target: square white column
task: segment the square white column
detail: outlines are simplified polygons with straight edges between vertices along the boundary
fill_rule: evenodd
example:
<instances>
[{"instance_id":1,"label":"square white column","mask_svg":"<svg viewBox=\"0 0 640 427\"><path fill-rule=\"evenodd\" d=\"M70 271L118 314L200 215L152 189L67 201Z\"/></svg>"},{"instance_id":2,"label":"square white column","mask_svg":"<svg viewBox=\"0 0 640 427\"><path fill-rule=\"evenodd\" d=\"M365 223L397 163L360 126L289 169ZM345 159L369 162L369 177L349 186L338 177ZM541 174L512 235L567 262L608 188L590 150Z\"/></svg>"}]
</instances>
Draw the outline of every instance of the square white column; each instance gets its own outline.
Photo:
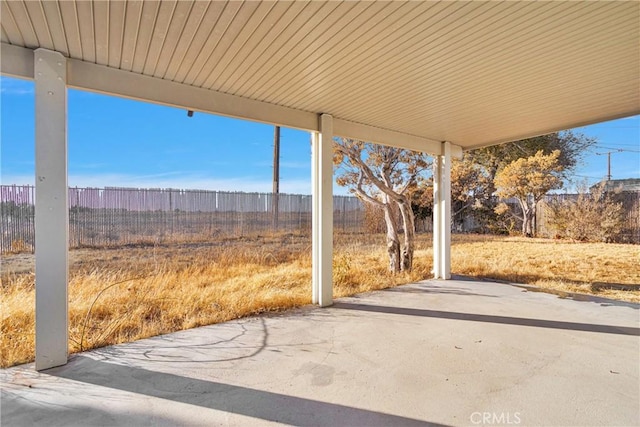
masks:
<instances>
[{"instance_id":1,"label":"square white column","mask_svg":"<svg viewBox=\"0 0 640 427\"><path fill-rule=\"evenodd\" d=\"M434 157L433 172L434 195L433 218L433 268L434 278L439 279L450 279L451 275L451 174L451 163L452 159L451 146L450 142L443 142L442 147L442 154Z\"/></svg>"},{"instance_id":2,"label":"square white column","mask_svg":"<svg viewBox=\"0 0 640 427\"><path fill-rule=\"evenodd\" d=\"M66 364L68 355L68 243L69 239L68 218L67 149L67 112L66 59L60 53L38 48L34 53L35 104L35 151L36 173L35 235L36 289L36 348L35 369L40 370Z\"/></svg>"},{"instance_id":3,"label":"square white column","mask_svg":"<svg viewBox=\"0 0 640 427\"><path fill-rule=\"evenodd\" d=\"M448 141L443 143L443 156L441 156L440 193L440 209L441 211L440 216L441 226L440 230L441 236L441 246L440 261L441 265L440 272L441 278L447 280L451 278L451 184L451 164L452 160L451 149L451 145Z\"/></svg>"},{"instance_id":4,"label":"square white column","mask_svg":"<svg viewBox=\"0 0 640 427\"><path fill-rule=\"evenodd\" d=\"M442 164L442 157L439 155L434 156L433 169L433 207L432 211L433 223L433 270L434 278L438 279L441 278L441 257L442 235L441 231L442 223L440 219L441 213L441 186Z\"/></svg>"},{"instance_id":5,"label":"square white column","mask_svg":"<svg viewBox=\"0 0 640 427\"><path fill-rule=\"evenodd\" d=\"M332 260L333 256L333 123L332 116L324 114L319 117L319 132L313 134L312 139L312 234L312 302L321 306L329 306L333 304Z\"/></svg>"}]
</instances>

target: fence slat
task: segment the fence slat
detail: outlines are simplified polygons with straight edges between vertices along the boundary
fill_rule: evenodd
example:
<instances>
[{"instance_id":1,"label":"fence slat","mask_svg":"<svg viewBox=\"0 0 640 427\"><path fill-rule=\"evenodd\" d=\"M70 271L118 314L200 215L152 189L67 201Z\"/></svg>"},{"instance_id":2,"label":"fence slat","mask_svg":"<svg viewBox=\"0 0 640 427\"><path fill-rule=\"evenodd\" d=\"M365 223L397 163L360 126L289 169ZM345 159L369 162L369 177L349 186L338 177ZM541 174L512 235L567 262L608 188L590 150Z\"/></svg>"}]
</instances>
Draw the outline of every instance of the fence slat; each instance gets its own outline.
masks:
<instances>
[{"instance_id":1,"label":"fence slat","mask_svg":"<svg viewBox=\"0 0 640 427\"><path fill-rule=\"evenodd\" d=\"M222 236L238 236L249 233L265 233L274 229L287 232L309 232L311 221L311 197L307 195L279 194L278 224L273 224L272 193L252 193L170 189L100 188L74 188L69 188L70 224L70 247L116 246L126 244L195 241L201 241ZM2 207L0 214L0 249L3 253L15 251L34 251L34 222L35 190L34 186L0 185L0 200ZM363 228L364 208L358 198L346 196L334 196L335 213L334 223L337 230L348 230L359 231Z\"/></svg>"}]
</instances>

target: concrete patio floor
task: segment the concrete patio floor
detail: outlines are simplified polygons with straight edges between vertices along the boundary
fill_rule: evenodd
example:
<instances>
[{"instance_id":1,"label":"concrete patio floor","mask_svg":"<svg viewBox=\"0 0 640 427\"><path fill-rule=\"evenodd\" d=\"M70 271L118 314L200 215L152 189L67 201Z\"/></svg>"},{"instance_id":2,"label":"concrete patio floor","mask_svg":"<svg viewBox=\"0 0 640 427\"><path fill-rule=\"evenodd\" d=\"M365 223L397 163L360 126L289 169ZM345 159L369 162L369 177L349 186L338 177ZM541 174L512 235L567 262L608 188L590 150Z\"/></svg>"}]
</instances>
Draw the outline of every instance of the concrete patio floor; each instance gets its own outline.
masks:
<instances>
[{"instance_id":1,"label":"concrete patio floor","mask_svg":"<svg viewBox=\"0 0 640 427\"><path fill-rule=\"evenodd\" d=\"M640 305L598 299L580 301L532 291L518 286L460 279L449 281L428 281L339 300L329 309L306 307L284 313L248 318L73 355L68 365L37 373L30 364L1 371L1 426L181 425L256 425L285 424L305 426L496 425L557 426L598 425L640 425Z\"/></svg>"}]
</instances>

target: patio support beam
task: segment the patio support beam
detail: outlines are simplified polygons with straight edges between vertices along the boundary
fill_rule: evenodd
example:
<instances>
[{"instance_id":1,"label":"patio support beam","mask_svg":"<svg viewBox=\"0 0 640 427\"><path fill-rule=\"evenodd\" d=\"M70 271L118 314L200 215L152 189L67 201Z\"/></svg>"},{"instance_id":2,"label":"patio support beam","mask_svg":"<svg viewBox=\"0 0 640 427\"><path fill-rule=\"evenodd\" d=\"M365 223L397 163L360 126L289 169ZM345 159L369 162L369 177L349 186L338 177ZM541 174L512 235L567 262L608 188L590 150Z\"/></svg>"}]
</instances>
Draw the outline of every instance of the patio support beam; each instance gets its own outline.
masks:
<instances>
[{"instance_id":1,"label":"patio support beam","mask_svg":"<svg viewBox=\"0 0 640 427\"><path fill-rule=\"evenodd\" d=\"M451 244L451 166L452 154L451 145L448 141L442 143L442 155L434 156L434 189L433 226L433 267L434 278L439 279L450 279L451 275L451 258L450 254Z\"/></svg>"},{"instance_id":2,"label":"patio support beam","mask_svg":"<svg viewBox=\"0 0 640 427\"><path fill-rule=\"evenodd\" d=\"M333 305L332 259L333 255L333 119L331 115L323 114L319 116L318 132L312 132L312 302L323 307Z\"/></svg>"},{"instance_id":3,"label":"patio support beam","mask_svg":"<svg viewBox=\"0 0 640 427\"><path fill-rule=\"evenodd\" d=\"M67 117L66 59L62 54L44 49L36 49L34 53L35 103L35 141L36 201L35 208L36 318L35 349L36 353L35 366L36 370L42 370L66 364L68 355L68 244L69 238L68 219L67 158Z\"/></svg>"},{"instance_id":4,"label":"patio support beam","mask_svg":"<svg viewBox=\"0 0 640 427\"><path fill-rule=\"evenodd\" d=\"M315 132L319 131L317 114L260 101L178 83L127 71L108 67L75 59L67 59L68 72L67 87L91 91L190 110L232 117ZM333 117L333 134L374 143L428 153L432 155L441 155L441 141L424 137ZM31 49L0 43L1 73L10 76L29 79L33 79L33 53ZM462 157L462 147L452 146L452 155Z\"/></svg>"}]
</instances>

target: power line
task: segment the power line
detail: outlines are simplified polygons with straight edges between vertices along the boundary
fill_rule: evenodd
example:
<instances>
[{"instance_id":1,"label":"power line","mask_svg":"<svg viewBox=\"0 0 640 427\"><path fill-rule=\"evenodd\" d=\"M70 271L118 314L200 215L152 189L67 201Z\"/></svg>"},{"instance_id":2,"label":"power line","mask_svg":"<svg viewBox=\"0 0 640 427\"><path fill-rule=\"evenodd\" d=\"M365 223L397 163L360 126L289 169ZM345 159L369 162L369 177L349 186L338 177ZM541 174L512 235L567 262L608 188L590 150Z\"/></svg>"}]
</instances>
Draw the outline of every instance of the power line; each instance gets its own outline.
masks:
<instances>
[{"instance_id":1,"label":"power line","mask_svg":"<svg viewBox=\"0 0 640 427\"><path fill-rule=\"evenodd\" d=\"M591 180L599 180L602 178L598 177L590 176L575 174L573 174L569 177L573 178L574 177L581 178L585 178Z\"/></svg>"},{"instance_id":2,"label":"power line","mask_svg":"<svg viewBox=\"0 0 640 427\"><path fill-rule=\"evenodd\" d=\"M636 152L640 153L640 150L632 150L624 148L615 147L599 145L596 145L595 147L603 149L607 149L611 150L629 152Z\"/></svg>"},{"instance_id":3,"label":"power line","mask_svg":"<svg viewBox=\"0 0 640 427\"><path fill-rule=\"evenodd\" d=\"M629 150L619 149L615 149L612 151L605 152L603 153L599 153L597 152L594 154L599 155L607 155L607 181L610 181L612 176L611 173L611 154L614 153L618 152L631 151Z\"/></svg>"}]
</instances>

